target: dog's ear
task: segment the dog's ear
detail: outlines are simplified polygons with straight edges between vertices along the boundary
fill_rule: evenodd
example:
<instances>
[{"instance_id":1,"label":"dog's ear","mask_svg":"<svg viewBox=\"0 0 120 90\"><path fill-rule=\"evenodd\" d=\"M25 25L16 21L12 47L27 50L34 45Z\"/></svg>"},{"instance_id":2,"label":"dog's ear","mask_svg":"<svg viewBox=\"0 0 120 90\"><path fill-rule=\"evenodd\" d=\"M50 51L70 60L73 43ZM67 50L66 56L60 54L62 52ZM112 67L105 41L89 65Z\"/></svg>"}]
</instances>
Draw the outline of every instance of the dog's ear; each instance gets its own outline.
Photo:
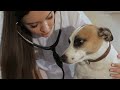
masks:
<instances>
[{"instance_id":1,"label":"dog's ear","mask_svg":"<svg viewBox=\"0 0 120 90\"><path fill-rule=\"evenodd\" d=\"M104 40L109 41L113 41L113 36L110 30L111 29L100 27L98 29L98 36L103 38Z\"/></svg>"}]
</instances>

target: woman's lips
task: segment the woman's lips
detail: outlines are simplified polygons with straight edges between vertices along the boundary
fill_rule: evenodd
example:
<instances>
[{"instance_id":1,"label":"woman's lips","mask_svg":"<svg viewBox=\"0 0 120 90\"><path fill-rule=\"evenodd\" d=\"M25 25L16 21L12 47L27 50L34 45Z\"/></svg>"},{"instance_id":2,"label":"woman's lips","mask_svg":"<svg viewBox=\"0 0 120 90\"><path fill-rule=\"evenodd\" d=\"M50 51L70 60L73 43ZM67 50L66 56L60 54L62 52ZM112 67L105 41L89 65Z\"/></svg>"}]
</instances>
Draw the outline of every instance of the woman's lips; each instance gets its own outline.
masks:
<instances>
[{"instance_id":1,"label":"woman's lips","mask_svg":"<svg viewBox=\"0 0 120 90\"><path fill-rule=\"evenodd\" d=\"M46 33L42 33L42 35L48 35L50 32Z\"/></svg>"}]
</instances>

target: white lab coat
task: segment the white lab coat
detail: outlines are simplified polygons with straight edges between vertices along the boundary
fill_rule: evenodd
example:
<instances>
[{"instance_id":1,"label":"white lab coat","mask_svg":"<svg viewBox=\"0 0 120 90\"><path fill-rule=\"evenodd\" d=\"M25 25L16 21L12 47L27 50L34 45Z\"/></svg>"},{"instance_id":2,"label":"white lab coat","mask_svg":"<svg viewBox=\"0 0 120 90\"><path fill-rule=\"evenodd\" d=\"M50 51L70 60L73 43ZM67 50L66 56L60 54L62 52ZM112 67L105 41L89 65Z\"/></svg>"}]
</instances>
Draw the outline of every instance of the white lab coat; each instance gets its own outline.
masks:
<instances>
[{"instance_id":1,"label":"white lab coat","mask_svg":"<svg viewBox=\"0 0 120 90\"><path fill-rule=\"evenodd\" d=\"M68 39L71 34L75 29L76 28L85 24L91 24L91 22L84 13L83 11L61 11L62 21L62 31L59 42L56 48L57 53L61 56L67 47L69 46ZM41 74L42 72L42 77L45 79L61 79L62 77L62 73L61 69L57 66L52 55L52 51L48 51L40 49L35 49L36 57L37 60L36 61L37 65L40 69ZM49 46L53 44L55 41L57 37L59 29L60 29L61 18L60 17L60 13L58 10L55 15L55 29L52 35L48 38L38 37L40 38L33 38L33 42L34 42L41 45L45 46ZM69 65L64 63L65 77L65 79L72 79L74 74L74 63L73 65Z\"/></svg>"}]
</instances>

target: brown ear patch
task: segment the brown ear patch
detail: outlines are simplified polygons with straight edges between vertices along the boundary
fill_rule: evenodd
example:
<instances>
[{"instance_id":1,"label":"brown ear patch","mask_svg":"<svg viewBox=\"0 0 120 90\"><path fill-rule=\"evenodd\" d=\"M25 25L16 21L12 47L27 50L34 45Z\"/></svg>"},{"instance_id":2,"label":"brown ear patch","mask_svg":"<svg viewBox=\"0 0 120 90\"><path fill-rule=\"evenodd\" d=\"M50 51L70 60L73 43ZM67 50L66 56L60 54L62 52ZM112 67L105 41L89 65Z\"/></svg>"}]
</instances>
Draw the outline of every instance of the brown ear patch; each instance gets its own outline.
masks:
<instances>
[{"instance_id":1,"label":"brown ear patch","mask_svg":"<svg viewBox=\"0 0 120 90\"><path fill-rule=\"evenodd\" d=\"M104 40L109 41L113 41L113 36L110 30L111 29L101 27L99 28L98 29L98 36L103 38Z\"/></svg>"}]
</instances>

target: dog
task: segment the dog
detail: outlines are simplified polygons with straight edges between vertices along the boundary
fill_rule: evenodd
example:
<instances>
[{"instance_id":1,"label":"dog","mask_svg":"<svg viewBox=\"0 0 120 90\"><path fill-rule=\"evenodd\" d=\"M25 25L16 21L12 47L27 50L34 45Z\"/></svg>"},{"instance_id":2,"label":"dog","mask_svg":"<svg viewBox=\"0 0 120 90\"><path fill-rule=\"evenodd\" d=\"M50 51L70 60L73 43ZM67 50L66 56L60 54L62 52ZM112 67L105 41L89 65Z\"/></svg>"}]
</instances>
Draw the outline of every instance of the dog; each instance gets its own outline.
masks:
<instances>
[{"instance_id":1,"label":"dog","mask_svg":"<svg viewBox=\"0 0 120 90\"><path fill-rule=\"evenodd\" d=\"M118 53L117 52L111 43L112 40L113 42L113 36L109 28L103 27L99 27L95 25L89 24L87 24L81 27L78 27L71 35L69 39L69 43L70 43L68 47L65 51L61 57L61 59L64 63L71 64L75 64L74 79L112 79L111 75L110 77L110 72L109 70L111 66L111 63L120 63L120 61L117 57Z\"/></svg>"}]
</instances>

